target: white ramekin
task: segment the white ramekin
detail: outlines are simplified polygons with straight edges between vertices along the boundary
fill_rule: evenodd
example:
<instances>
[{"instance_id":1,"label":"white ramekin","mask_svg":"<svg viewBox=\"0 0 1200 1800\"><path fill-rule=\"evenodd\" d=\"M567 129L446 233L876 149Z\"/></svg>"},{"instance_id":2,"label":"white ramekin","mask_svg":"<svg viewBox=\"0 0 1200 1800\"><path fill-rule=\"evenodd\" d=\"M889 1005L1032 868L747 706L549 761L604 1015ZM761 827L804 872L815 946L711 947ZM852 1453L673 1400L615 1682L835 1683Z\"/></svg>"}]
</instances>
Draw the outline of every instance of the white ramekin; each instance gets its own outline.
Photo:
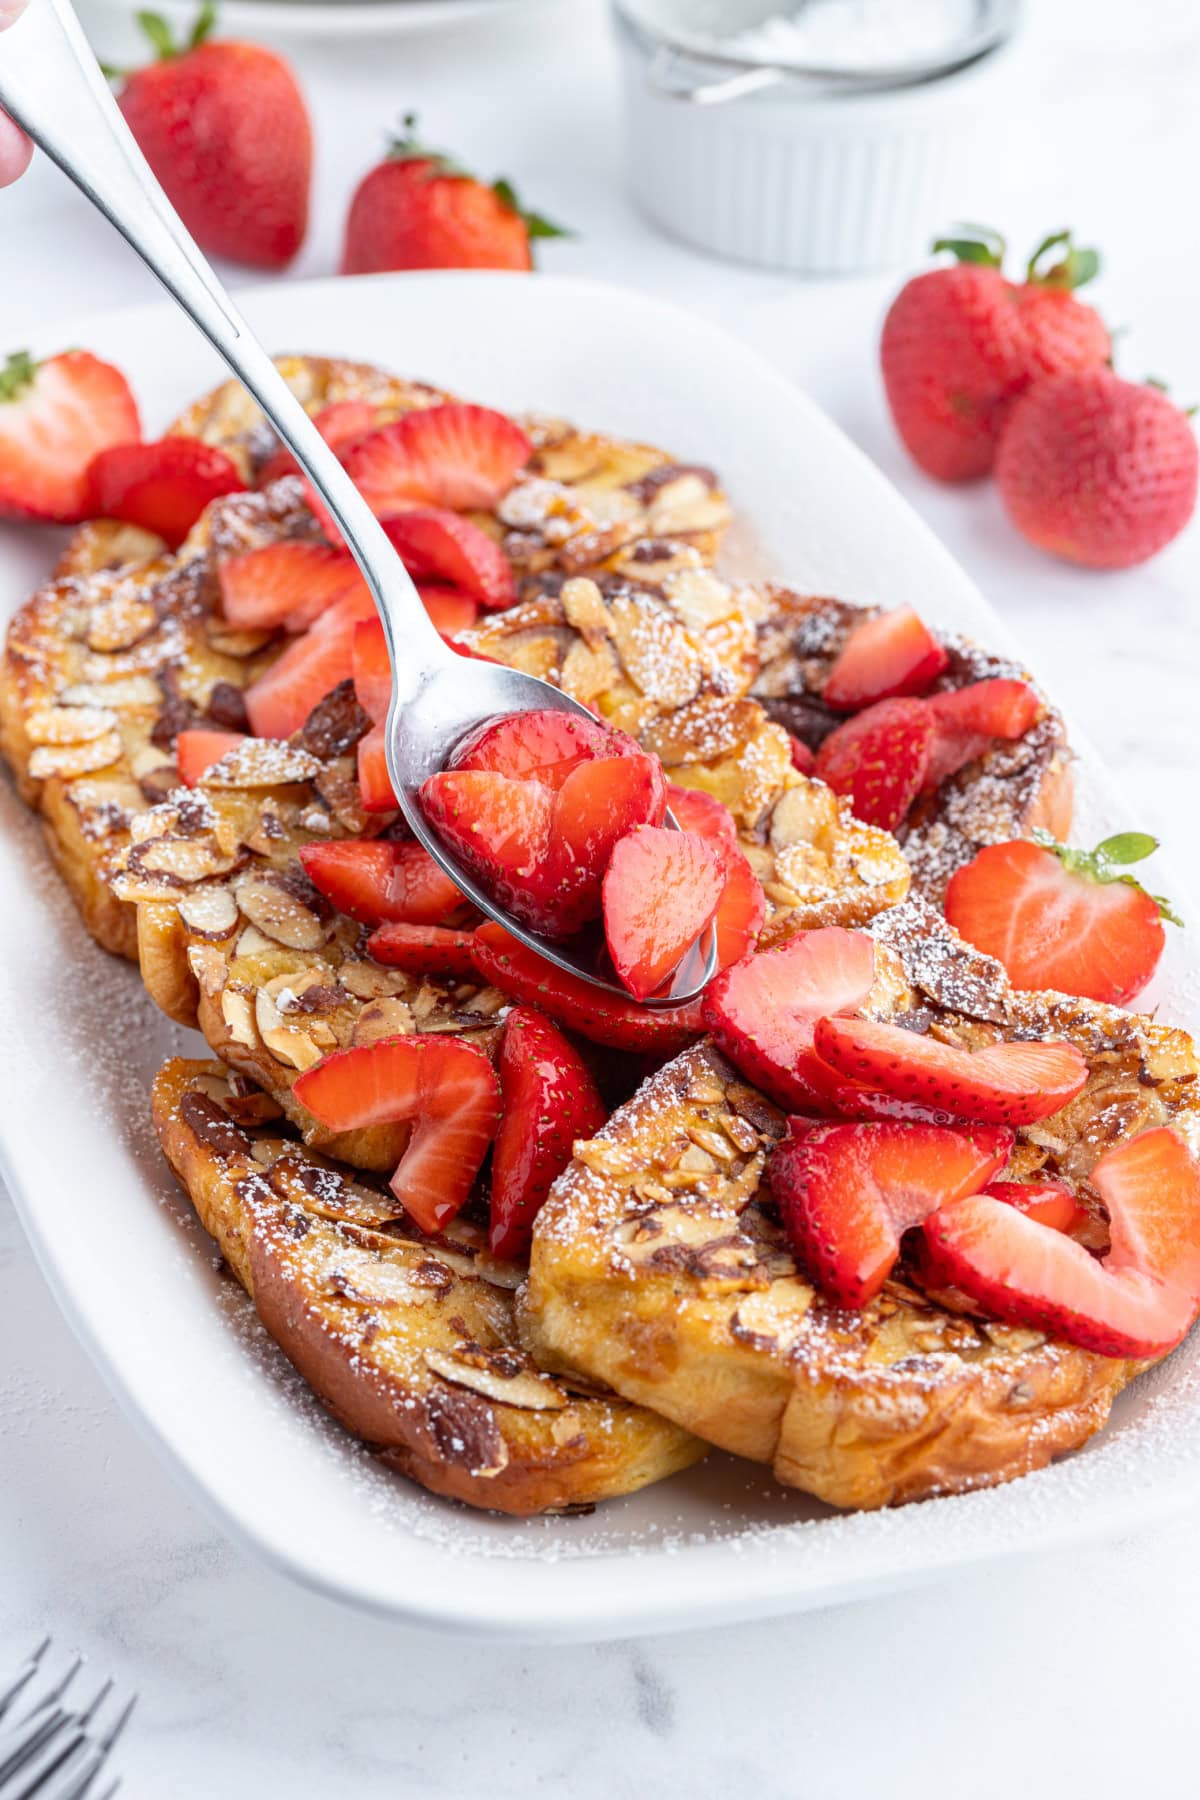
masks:
<instances>
[{"instance_id":1,"label":"white ramekin","mask_svg":"<svg viewBox=\"0 0 1200 1800\"><path fill-rule=\"evenodd\" d=\"M749 263L809 273L845 274L911 263L927 251L932 238L974 210L972 178L986 147L1010 69L1012 45L1003 46L966 68L915 87L823 96L785 85L702 104L661 75L661 53L617 8L613 13L623 72L629 179L635 201L658 226L702 249Z\"/></svg>"}]
</instances>

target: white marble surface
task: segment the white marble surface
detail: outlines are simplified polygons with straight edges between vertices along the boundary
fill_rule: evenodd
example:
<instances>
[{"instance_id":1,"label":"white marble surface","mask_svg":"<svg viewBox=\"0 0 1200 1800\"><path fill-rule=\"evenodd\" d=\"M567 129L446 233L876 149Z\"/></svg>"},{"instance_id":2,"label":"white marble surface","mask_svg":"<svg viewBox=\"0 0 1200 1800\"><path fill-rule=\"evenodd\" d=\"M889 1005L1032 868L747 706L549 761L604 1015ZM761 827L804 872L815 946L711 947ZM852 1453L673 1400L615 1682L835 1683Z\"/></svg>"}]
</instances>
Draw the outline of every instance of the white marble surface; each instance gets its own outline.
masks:
<instances>
[{"instance_id":1,"label":"white marble surface","mask_svg":"<svg viewBox=\"0 0 1200 1800\"><path fill-rule=\"evenodd\" d=\"M122 1419L62 1323L0 1194L0 1668L46 1629L143 1692L123 1760L128 1794L181 1799L426 1795L481 1800L541 1791L622 1799L656 1785L704 1796L751 1790L764 1800L855 1796L882 1782L900 1798L955 1786L982 1796L1087 1792L1102 1800L1138 1791L1166 1800L1193 1792L1194 1673L1200 1642L1199 1510L1116 1543L788 1623L601 1648L533 1650L437 1640L353 1615L293 1587L231 1548ZM335 264L344 196L399 111L418 104L431 134L481 169L510 172L535 204L578 229L577 240L545 249L544 266L629 282L695 305L754 342L818 397L909 496L1020 632L1035 668L1105 752L1130 794L1130 822L1159 829L1191 890L1200 889L1190 781L1197 769L1199 526L1145 571L1100 578L1048 563L1010 534L992 491L940 491L903 461L882 408L873 345L893 279L814 284L715 264L651 234L622 188L614 79L602 15L590 0L560 0L454 35L294 50L316 113L321 159L313 235L296 273L325 273ZM1195 302L1200 256L1190 185L1200 161L1200 20L1190 0L1033 0L1029 64L1003 158L962 210L1006 227L1018 245L1068 221L1109 256L1096 299L1121 324L1120 366L1169 378L1179 397L1200 398ZM0 203L7 276L0 288L0 346L17 348L31 323L146 296L149 280L45 167ZM97 46L110 55L129 47L118 14L92 10Z\"/></svg>"}]
</instances>

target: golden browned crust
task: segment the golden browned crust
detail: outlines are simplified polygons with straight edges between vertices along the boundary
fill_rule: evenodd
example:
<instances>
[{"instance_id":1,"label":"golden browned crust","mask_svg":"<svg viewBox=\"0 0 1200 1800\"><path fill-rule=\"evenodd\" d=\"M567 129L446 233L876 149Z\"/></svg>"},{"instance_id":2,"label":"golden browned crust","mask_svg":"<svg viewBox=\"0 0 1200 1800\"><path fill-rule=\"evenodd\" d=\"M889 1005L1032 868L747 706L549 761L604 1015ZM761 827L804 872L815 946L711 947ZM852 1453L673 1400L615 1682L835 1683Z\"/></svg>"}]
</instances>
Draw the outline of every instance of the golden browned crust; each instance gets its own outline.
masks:
<instances>
[{"instance_id":1,"label":"golden browned crust","mask_svg":"<svg viewBox=\"0 0 1200 1800\"><path fill-rule=\"evenodd\" d=\"M221 1065L175 1060L164 1066L153 1087L153 1119L166 1156L271 1335L336 1418L379 1451L384 1460L429 1489L472 1505L521 1516L584 1505L636 1489L696 1462L706 1446L655 1415L615 1398L582 1391L546 1376L517 1342L511 1292L520 1272L487 1256L481 1230L459 1222L435 1240L410 1231L397 1204L267 1128L250 1133L235 1123L229 1109L253 1116L257 1100L233 1089Z\"/></svg>"}]
</instances>

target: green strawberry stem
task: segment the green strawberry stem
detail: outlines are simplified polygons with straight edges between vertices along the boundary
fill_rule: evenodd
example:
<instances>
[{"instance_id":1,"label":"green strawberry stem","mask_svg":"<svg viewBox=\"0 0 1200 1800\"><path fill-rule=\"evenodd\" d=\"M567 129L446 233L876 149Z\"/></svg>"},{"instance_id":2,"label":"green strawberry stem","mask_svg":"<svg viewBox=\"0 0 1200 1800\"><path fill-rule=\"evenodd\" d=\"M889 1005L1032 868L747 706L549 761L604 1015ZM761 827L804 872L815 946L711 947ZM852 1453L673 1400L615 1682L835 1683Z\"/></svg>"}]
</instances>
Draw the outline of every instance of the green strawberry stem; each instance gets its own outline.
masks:
<instances>
[{"instance_id":1,"label":"green strawberry stem","mask_svg":"<svg viewBox=\"0 0 1200 1800\"><path fill-rule=\"evenodd\" d=\"M430 175L458 179L477 180L474 174L449 155L431 150L421 142L418 132L418 115L410 111L402 117L403 134L390 142L387 154L391 160L421 160L430 163ZM574 234L540 214L526 209L521 205L512 182L505 178L499 178L491 184L491 190L502 203L522 220L530 240L568 237Z\"/></svg>"},{"instance_id":2,"label":"green strawberry stem","mask_svg":"<svg viewBox=\"0 0 1200 1800\"><path fill-rule=\"evenodd\" d=\"M181 45L176 43L171 26L163 16L150 11L139 11L136 15L137 24L150 43L160 60L170 60L197 48L209 38L216 24L216 10L211 0L204 0L191 32ZM123 73L106 68L104 73Z\"/></svg>"},{"instance_id":3,"label":"green strawberry stem","mask_svg":"<svg viewBox=\"0 0 1200 1800\"><path fill-rule=\"evenodd\" d=\"M933 253L950 252L960 262L1000 269L1006 250L1006 241L1000 234L987 227L963 223L958 229L960 235L938 238L932 245Z\"/></svg>"},{"instance_id":4,"label":"green strawberry stem","mask_svg":"<svg viewBox=\"0 0 1200 1800\"><path fill-rule=\"evenodd\" d=\"M1032 836L1034 842L1057 857L1068 871L1101 884L1120 882L1146 893L1154 902L1162 918L1182 928L1183 922L1167 899L1149 892L1132 874L1125 872L1129 865L1143 861L1159 847L1158 840L1149 834L1138 832L1118 833L1103 840L1091 851L1066 847L1045 830L1034 829Z\"/></svg>"},{"instance_id":5,"label":"green strawberry stem","mask_svg":"<svg viewBox=\"0 0 1200 1800\"><path fill-rule=\"evenodd\" d=\"M18 398L27 386L32 384L36 374L37 364L28 351L19 351L8 355L4 368L0 372L0 402L9 402Z\"/></svg>"},{"instance_id":6,"label":"green strawberry stem","mask_svg":"<svg viewBox=\"0 0 1200 1800\"><path fill-rule=\"evenodd\" d=\"M1047 236L1035 250L1027 265L1026 280L1029 284L1045 287L1073 290L1081 287L1096 277L1100 268L1099 254L1094 250L1075 247L1070 230L1063 230ZM1050 252L1062 250L1062 254L1046 269L1040 269L1039 265Z\"/></svg>"}]
</instances>

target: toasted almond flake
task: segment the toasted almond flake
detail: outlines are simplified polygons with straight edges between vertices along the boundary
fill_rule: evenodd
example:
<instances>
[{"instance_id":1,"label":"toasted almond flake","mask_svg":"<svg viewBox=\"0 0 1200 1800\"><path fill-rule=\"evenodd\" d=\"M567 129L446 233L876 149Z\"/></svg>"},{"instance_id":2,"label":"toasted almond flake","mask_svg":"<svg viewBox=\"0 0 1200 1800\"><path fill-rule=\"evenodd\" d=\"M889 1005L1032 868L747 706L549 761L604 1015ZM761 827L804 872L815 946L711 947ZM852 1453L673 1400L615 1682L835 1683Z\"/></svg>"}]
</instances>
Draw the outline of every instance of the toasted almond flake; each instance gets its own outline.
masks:
<instances>
[{"instance_id":1,"label":"toasted almond flake","mask_svg":"<svg viewBox=\"0 0 1200 1800\"><path fill-rule=\"evenodd\" d=\"M297 893L282 885L267 872L252 870L238 880L235 891L238 908L264 935L289 948L309 951L317 949L326 942L333 928L331 920L323 920Z\"/></svg>"},{"instance_id":2,"label":"toasted almond flake","mask_svg":"<svg viewBox=\"0 0 1200 1800\"><path fill-rule=\"evenodd\" d=\"M112 731L90 742L61 745L40 745L31 752L28 765L28 775L35 780L63 779L68 780L107 768L121 758L122 742L118 732Z\"/></svg>"},{"instance_id":3,"label":"toasted almond flake","mask_svg":"<svg viewBox=\"0 0 1200 1800\"><path fill-rule=\"evenodd\" d=\"M141 841L131 847L126 865L130 874L162 875L184 885L211 879L231 872L241 859L238 853L224 851L211 835L190 838L164 836Z\"/></svg>"},{"instance_id":4,"label":"toasted almond flake","mask_svg":"<svg viewBox=\"0 0 1200 1800\"><path fill-rule=\"evenodd\" d=\"M838 830L839 818L837 799L830 789L815 781L800 780L797 784L788 788L776 802L770 817L769 840L772 848L777 852L797 843L815 845L830 842Z\"/></svg>"},{"instance_id":5,"label":"toasted almond flake","mask_svg":"<svg viewBox=\"0 0 1200 1800\"><path fill-rule=\"evenodd\" d=\"M273 1056L291 1067L302 1071L316 1065L322 1058L322 1051L308 1033L285 1021L272 996L265 987L256 993L254 1012L256 1025L264 1043Z\"/></svg>"},{"instance_id":6,"label":"toasted almond flake","mask_svg":"<svg viewBox=\"0 0 1200 1800\"><path fill-rule=\"evenodd\" d=\"M231 750L204 773L203 784L212 789L267 788L312 780L321 770L321 762L308 752L285 742L266 739L252 739Z\"/></svg>"},{"instance_id":7,"label":"toasted almond flake","mask_svg":"<svg viewBox=\"0 0 1200 1800\"><path fill-rule=\"evenodd\" d=\"M267 937L254 925L247 925L238 936L234 949L235 953L238 957L250 957L275 952L279 946L275 941Z\"/></svg>"},{"instance_id":8,"label":"toasted almond flake","mask_svg":"<svg viewBox=\"0 0 1200 1800\"><path fill-rule=\"evenodd\" d=\"M582 636L587 646L593 650L607 638L610 628L610 616L599 587L592 579L577 577L564 583L560 595L563 611L568 621Z\"/></svg>"},{"instance_id":9,"label":"toasted almond flake","mask_svg":"<svg viewBox=\"0 0 1200 1800\"><path fill-rule=\"evenodd\" d=\"M415 1029L411 1007L399 997L385 996L372 1001L363 1008L354 1026L352 1041L355 1046L367 1045L387 1039L411 1034Z\"/></svg>"},{"instance_id":10,"label":"toasted almond flake","mask_svg":"<svg viewBox=\"0 0 1200 1800\"><path fill-rule=\"evenodd\" d=\"M339 1247L335 1258L326 1268L324 1278L326 1288L354 1304L374 1308L408 1308L427 1304L438 1296L436 1287L415 1280L408 1265L398 1259L392 1260L352 1247Z\"/></svg>"},{"instance_id":11,"label":"toasted almond flake","mask_svg":"<svg viewBox=\"0 0 1200 1800\"><path fill-rule=\"evenodd\" d=\"M214 999L224 988L228 975L228 964L226 958L217 950L206 944L196 944L188 947L187 952L188 965L204 997L208 999Z\"/></svg>"},{"instance_id":12,"label":"toasted almond flake","mask_svg":"<svg viewBox=\"0 0 1200 1800\"><path fill-rule=\"evenodd\" d=\"M670 710L681 706L696 696L702 681L701 661L680 625L666 612L647 601L627 594L618 594L610 604L611 634L626 673L642 693Z\"/></svg>"},{"instance_id":13,"label":"toasted almond flake","mask_svg":"<svg viewBox=\"0 0 1200 1800\"><path fill-rule=\"evenodd\" d=\"M382 966L365 961L346 961L339 970L338 980L356 998L367 1000L403 994L412 980L402 970L385 970Z\"/></svg>"},{"instance_id":14,"label":"toasted almond flake","mask_svg":"<svg viewBox=\"0 0 1200 1800\"><path fill-rule=\"evenodd\" d=\"M493 1367L482 1367L440 1351L425 1350L425 1364L435 1373L457 1386L463 1387L488 1399L525 1410L557 1411L568 1405L567 1395L548 1377L523 1368L512 1374L504 1374Z\"/></svg>"},{"instance_id":15,"label":"toasted almond flake","mask_svg":"<svg viewBox=\"0 0 1200 1800\"><path fill-rule=\"evenodd\" d=\"M664 584L668 602L673 611L690 632L699 633L715 624L737 616L737 597L733 588L710 570L701 568L683 570L668 577Z\"/></svg>"},{"instance_id":16,"label":"toasted almond flake","mask_svg":"<svg viewBox=\"0 0 1200 1800\"><path fill-rule=\"evenodd\" d=\"M63 688L57 696L60 706L87 708L92 707L111 708L118 711L147 709L157 712L162 703L163 695L158 682L148 675L130 675L109 681L79 682Z\"/></svg>"},{"instance_id":17,"label":"toasted almond flake","mask_svg":"<svg viewBox=\"0 0 1200 1800\"><path fill-rule=\"evenodd\" d=\"M581 638L570 647L563 662L559 677L562 689L584 704L588 704L614 687L618 680L620 672L616 657L610 645L604 641L593 649Z\"/></svg>"},{"instance_id":18,"label":"toasted almond flake","mask_svg":"<svg viewBox=\"0 0 1200 1800\"><path fill-rule=\"evenodd\" d=\"M209 643L217 653L239 659L244 659L254 655L272 641L274 635L273 631L251 630L239 630L214 614L209 620L206 628Z\"/></svg>"},{"instance_id":19,"label":"toasted almond flake","mask_svg":"<svg viewBox=\"0 0 1200 1800\"><path fill-rule=\"evenodd\" d=\"M85 633L87 644L92 651L105 654L132 648L154 630L158 622L154 606L133 594L118 594L92 608Z\"/></svg>"},{"instance_id":20,"label":"toasted almond flake","mask_svg":"<svg viewBox=\"0 0 1200 1800\"><path fill-rule=\"evenodd\" d=\"M195 936L216 941L229 937L236 927L239 915L233 895L228 886L197 886L180 900L178 909L180 917L189 931Z\"/></svg>"},{"instance_id":21,"label":"toasted almond flake","mask_svg":"<svg viewBox=\"0 0 1200 1800\"><path fill-rule=\"evenodd\" d=\"M258 1037L255 1025L255 1009L250 996L246 993L234 988L225 988L221 998L221 1010L223 1019L232 1040L249 1048L257 1048Z\"/></svg>"},{"instance_id":22,"label":"toasted almond flake","mask_svg":"<svg viewBox=\"0 0 1200 1800\"><path fill-rule=\"evenodd\" d=\"M29 741L36 745L74 745L92 742L116 730L118 725L117 713L105 706L49 706L34 709L26 716L25 729Z\"/></svg>"}]
</instances>

